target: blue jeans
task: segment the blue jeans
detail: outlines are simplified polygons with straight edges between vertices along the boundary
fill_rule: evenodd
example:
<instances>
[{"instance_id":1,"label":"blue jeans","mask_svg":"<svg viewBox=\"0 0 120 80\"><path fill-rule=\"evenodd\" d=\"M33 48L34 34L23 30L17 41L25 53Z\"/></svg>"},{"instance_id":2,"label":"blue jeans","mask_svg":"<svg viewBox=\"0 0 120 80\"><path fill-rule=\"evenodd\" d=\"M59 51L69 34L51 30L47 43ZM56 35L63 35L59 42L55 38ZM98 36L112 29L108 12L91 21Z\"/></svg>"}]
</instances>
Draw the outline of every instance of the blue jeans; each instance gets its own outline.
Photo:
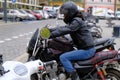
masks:
<instances>
[{"instance_id":1,"label":"blue jeans","mask_svg":"<svg viewBox=\"0 0 120 80\"><path fill-rule=\"evenodd\" d=\"M67 72L70 72L75 71L75 70L72 65L71 62L71 60L83 60L87 59L91 57L95 54L95 50L96 49L92 48L88 50L76 50L64 53L60 56L60 60L64 67Z\"/></svg>"}]
</instances>

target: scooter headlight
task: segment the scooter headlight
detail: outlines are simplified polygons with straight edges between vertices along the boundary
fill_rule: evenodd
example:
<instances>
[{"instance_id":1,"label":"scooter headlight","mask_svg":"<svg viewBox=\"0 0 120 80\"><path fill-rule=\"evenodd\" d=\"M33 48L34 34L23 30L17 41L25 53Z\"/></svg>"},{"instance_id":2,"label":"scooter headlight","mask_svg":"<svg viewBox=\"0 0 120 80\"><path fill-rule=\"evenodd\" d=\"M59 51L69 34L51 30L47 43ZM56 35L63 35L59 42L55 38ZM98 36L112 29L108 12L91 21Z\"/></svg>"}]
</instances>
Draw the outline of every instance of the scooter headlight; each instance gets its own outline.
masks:
<instances>
[{"instance_id":1,"label":"scooter headlight","mask_svg":"<svg viewBox=\"0 0 120 80\"><path fill-rule=\"evenodd\" d=\"M26 66L22 65L17 65L14 69L14 71L17 75L21 76L25 76L28 72L28 68L27 70Z\"/></svg>"}]
</instances>

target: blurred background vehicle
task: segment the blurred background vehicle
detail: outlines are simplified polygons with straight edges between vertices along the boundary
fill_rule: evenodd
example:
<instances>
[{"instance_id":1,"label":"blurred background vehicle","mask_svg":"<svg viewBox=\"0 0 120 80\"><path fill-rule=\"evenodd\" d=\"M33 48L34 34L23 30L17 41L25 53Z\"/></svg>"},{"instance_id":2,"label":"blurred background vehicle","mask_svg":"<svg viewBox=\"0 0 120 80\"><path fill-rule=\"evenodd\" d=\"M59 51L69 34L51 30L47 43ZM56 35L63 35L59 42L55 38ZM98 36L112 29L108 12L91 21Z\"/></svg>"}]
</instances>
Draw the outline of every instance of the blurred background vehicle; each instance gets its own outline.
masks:
<instances>
[{"instance_id":1,"label":"blurred background vehicle","mask_svg":"<svg viewBox=\"0 0 120 80\"><path fill-rule=\"evenodd\" d=\"M64 15L59 13L58 12L57 19L62 20L64 16Z\"/></svg>"},{"instance_id":2,"label":"blurred background vehicle","mask_svg":"<svg viewBox=\"0 0 120 80\"><path fill-rule=\"evenodd\" d=\"M116 19L119 19L120 21L120 11L116 11L115 14Z\"/></svg>"},{"instance_id":3,"label":"blurred background vehicle","mask_svg":"<svg viewBox=\"0 0 120 80\"><path fill-rule=\"evenodd\" d=\"M42 10L44 17L44 19L48 19L49 17L48 13L46 12L48 11Z\"/></svg>"},{"instance_id":4,"label":"blurred background vehicle","mask_svg":"<svg viewBox=\"0 0 120 80\"><path fill-rule=\"evenodd\" d=\"M33 12L37 14L42 16L42 20L43 18L43 12L40 10L33 10Z\"/></svg>"},{"instance_id":5,"label":"blurred background vehicle","mask_svg":"<svg viewBox=\"0 0 120 80\"><path fill-rule=\"evenodd\" d=\"M36 13L31 10L26 10L27 12L35 16L37 20L41 20L42 19L42 15Z\"/></svg>"},{"instance_id":6,"label":"blurred background vehicle","mask_svg":"<svg viewBox=\"0 0 120 80\"><path fill-rule=\"evenodd\" d=\"M3 19L4 15L4 9L0 9L0 19Z\"/></svg>"},{"instance_id":7,"label":"blurred background vehicle","mask_svg":"<svg viewBox=\"0 0 120 80\"><path fill-rule=\"evenodd\" d=\"M36 17L33 15L29 13L22 9L19 9L20 12L28 16L27 17L26 19L29 20L36 20Z\"/></svg>"},{"instance_id":8,"label":"blurred background vehicle","mask_svg":"<svg viewBox=\"0 0 120 80\"><path fill-rule=\"evenodd\" d=\"M14 21L12 20L17 21L21 21L26 19L27 17L27 15L25 15L17 10L13 9L15 10L12 9L8 9L10 10L7 10L7 17L8 19ZM2 12L4 11L0 12L0 19L3 19L4 17L4 12Z\"/></svg>"},{"instance_id":9,"label":"blurred background vehicle","mask_svg":"<svg viewBox=\"0 0 120 80\"><path fill-rule=\"evenodd\" d=\"M13 9L15 10L11 9L7 11L7 18L10 19L14 19L16 21L21 21L26 20L27 17L28 16L15 9Z\"/></svg>"},{"instance_id":10,"label":"blurred background vehicle","mask_svg":"<svg viewBox=\"0 0 120 80\"><path fill-rule=\"evenodd\" d=\"M110 18L114 19L115 18L114 13L114 11L110 9L104 8L99 8L96 7L92 8L92 14L93 16L97 16L99 18L105 19L106 18Z\"/></svg>"},{"instance_id":11,"label":"blurred background vehicle","mask_svg":"<svg viewBox=\"0 0 120 80\"><path fill-rule=\"evenodd\" d=\"M54 10L47 10L47 12L49 16L49 18L57 18L57 12Z\"/></svg>"},{"instance_id":12,"label":"blurred background vehicle","mask_svg":"<svg viewBox=\"0 0 120 80\"><path fill-rule=\"evenodd\" d=\"M0 12L0 19L3 19L4 13L2 12Z\"/></svg>"},{"instance_id":13,"label":"blurred background vehicle","mask_svg":"<svg viewBox=\"0 0 120 80\"><path fill-rule=\"evenodd\" d=\"M38 14L42 15L42 19L48 19L49 17L48 13L44 10L34 10L32 11Z\"/></svg>"}]
</instances>

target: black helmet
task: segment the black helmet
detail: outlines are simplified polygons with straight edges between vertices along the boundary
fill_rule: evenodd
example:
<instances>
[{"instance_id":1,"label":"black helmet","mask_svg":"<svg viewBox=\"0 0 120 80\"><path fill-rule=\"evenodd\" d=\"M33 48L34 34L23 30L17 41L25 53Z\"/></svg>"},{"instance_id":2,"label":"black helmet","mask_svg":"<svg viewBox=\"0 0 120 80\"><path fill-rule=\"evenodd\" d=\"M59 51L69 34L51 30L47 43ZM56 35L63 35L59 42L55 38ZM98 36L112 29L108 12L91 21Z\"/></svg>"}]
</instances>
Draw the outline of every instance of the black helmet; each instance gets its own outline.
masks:
<instances>
[{"instance_id":1,"label":"black helmet","mask_svg":"<svg viewBox=\"0 0 120 80\"><path fill-rule=\"evenodd\" d=\"M69 2L65 2L60 8L60 12L61 14L65 14L70 17L74 16L78 11L77 5L73 2L71 1L67 1Z\"/></svg>"}]
</instances>

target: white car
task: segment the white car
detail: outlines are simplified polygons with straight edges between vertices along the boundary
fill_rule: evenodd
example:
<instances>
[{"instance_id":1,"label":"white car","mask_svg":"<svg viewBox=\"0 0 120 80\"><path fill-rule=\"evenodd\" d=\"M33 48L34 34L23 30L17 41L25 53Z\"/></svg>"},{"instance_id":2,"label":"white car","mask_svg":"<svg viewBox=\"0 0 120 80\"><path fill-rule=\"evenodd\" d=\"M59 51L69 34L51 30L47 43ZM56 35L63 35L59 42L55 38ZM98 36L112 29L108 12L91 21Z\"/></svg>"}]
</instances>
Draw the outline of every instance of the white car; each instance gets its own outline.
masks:
<instances>
[{"instance_id":1,"label":"white car","mask_svg":"<svg viewBox=\"0 0 120 80\"><path fill-rule=\"evenodd\" d=\"M21 21L26 19L27 17L28 16L24 14L17 10L15 10L11 9L7 11L7 18L11 18L10 19L12 18L13 19L14 17L15 21Z\"/></svg>"},{"instance_id":2,"label":"white car","mask_svg":"<svg viewBox=\"0 0 120 80\"><path fill-rule=\"evenodd\" d=\"M63 19L64 17L64 15L59 13L58 12L57 19Z\"/></svg>"},{"instance_id":3,"label":"white car","mask_svg":"<svg viewBox=\"0 0 120 80\"><path fill-rule=\"evenodd\" d=\"M115 14L117 19L119 19L120 21L120 11L117 11Z\"/></svg>"},{"instance_id":4,"label":"white car","mask_svg":"<svg viewBox=\"0 0 120 80\"><path fill-rule=\"evenodd\" d=\"M106 13L105 17L106 15L106 18L110 18L114 19L115 17L113 13L108 13L110 12Z\"/></svg>"},{"instance_id":5,"label":"white car","mask_svg":"<svg viewBox=\"0 0 120 80\"><path fill-rule=\"evenodd\" d=\"M48 12L44 10L42 11L45 19L48 19L49 17L48 13L46 13Z\"/></svg>"}]
</instances>

